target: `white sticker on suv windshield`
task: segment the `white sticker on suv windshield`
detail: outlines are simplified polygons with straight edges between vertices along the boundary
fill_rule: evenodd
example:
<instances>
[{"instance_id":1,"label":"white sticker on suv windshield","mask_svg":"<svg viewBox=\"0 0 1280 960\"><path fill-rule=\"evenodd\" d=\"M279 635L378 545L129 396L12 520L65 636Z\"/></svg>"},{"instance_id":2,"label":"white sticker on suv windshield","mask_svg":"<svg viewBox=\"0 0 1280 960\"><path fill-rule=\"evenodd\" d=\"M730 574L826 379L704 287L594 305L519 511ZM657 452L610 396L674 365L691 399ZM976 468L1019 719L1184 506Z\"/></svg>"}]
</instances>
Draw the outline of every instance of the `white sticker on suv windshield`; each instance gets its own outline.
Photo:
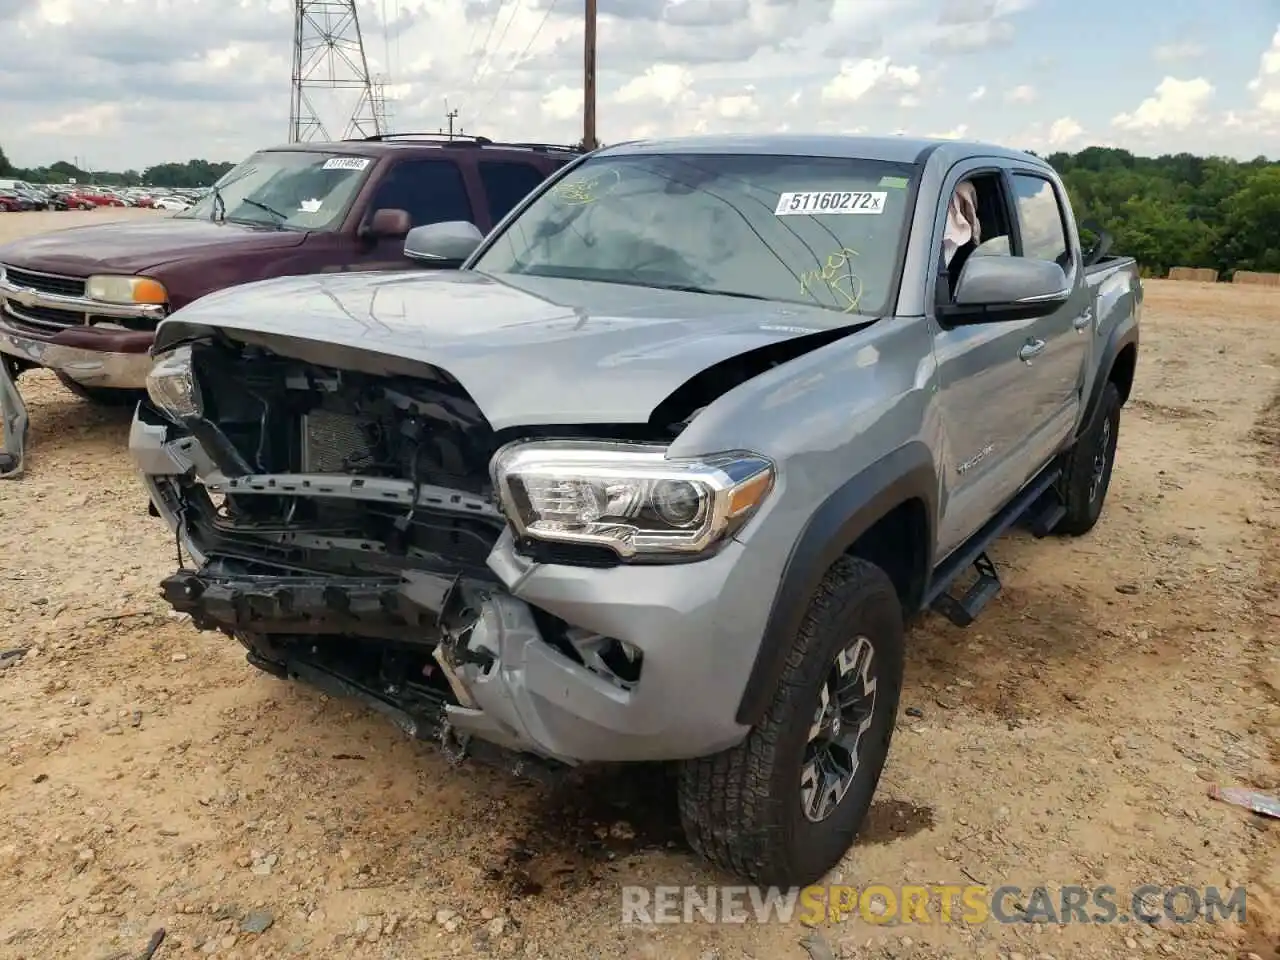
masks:
<instances>
[{"instance_id":1,"label":"white sticker on suv windshield","mask_svg":"<svg viewBox=\"0 0 1280 960\"><path fill-rule=\"evenodd\" d=\"M329 159L323 164L322 169L327 170L352 170L357 171L364 170L371 162L369 158L357 157L335 157Z\"/></svg>"},{"instance_id":2,"label":"white sticker on suv windshield","mask_svg":"<svg viewBox=\"0 0 1280 960\"><path fill-rule=\"evenodd\" d=\"M779 215L883 214L887 191L798 191L781 193L774 214Z\"/></svg>"}]
</instances>

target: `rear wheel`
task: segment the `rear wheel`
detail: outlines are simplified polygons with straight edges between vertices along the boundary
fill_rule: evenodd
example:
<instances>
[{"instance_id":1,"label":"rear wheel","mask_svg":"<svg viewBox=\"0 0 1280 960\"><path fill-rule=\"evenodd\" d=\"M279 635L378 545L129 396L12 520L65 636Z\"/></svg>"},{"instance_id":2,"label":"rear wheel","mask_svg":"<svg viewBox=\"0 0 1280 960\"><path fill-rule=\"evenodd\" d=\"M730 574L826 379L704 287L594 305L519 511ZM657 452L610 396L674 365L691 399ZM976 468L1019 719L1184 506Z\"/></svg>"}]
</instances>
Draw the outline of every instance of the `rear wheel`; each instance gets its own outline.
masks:
<instances>
[{"instance_id":1,"label":"rear wheel","mask_svg":"<svg viewBox=\"0 0 1280 960\"><path fill-rule=\"evenodd\" d=\"M692 848L711 862L757 884L787 886L814 883L842 860L865 817L888 753L903 676L903 615L896 589L882 569L860 559L844 557L832 567L813 596L766 715L741 744L713 756L682 763L679 784L681 819Z\"/></svg>"},{"instance_id":2,"label":"rear wheel","mask_svg":"<svg viewBox=\"0 0 1280 960\"><path fill-rule=\"evenodd\" d=\"M115 407L134 406L146 391L137 390L87 386L59 372L57 378L67 389L79 398L100 406Z\"/></svg>"},{"instance_id":3,"label":"rear wheel","mask_svg":"<svg viewBox=\"0 0 1280 960\"><path fill-rule=\"evenodd\" d=\"M1083 535L1093 528L1100 517L1109 488L1118 440L1122 402L1118 388L1113 382L1107 382L1093 420L1069 454L1064 482L1066 514L1054 528L1054 533L1071 536Z\"/></svg>"}]
</instances>

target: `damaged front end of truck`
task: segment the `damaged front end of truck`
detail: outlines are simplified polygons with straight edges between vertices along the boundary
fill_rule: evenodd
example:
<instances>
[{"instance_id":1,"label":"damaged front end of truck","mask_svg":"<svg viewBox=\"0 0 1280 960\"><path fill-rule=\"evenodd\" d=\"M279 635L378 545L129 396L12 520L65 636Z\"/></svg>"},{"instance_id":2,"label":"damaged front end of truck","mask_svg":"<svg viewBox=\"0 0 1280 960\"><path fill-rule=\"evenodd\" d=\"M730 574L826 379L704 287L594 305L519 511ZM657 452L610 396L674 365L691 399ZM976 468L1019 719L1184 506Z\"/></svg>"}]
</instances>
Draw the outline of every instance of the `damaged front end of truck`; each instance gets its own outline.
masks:
<instances>
[{"instance_id":1,"label":"damaged front end of truck","mask_svg":"<svg viewBox=\"0 0 1280 960\"><path fill-rule=\"evenodd\" d=\"M341 367L306 360L330 347L228 333L204 326L160 350L129 441L154 507L175 533L181 566L161 586L166 600L200 629L220 631L244 644L255 667L363 702L391 718L411 736L436 741L454 761L468 754L540 777L588 761L665 760L716 752L741 739L728 688L716 719L699 702L720 668L699 648L725 630L707 601L724 589L742 547L732 536L763 503L774 481L774 467L764 456L734 452L694 459L668 460L666 449L685 423L495 428L461 383L443 368L343 347ZM670 399L688 414L705 398L815 344L793 331L716 366L717 382L695 376Z\"/></svg>"}]
</instances>

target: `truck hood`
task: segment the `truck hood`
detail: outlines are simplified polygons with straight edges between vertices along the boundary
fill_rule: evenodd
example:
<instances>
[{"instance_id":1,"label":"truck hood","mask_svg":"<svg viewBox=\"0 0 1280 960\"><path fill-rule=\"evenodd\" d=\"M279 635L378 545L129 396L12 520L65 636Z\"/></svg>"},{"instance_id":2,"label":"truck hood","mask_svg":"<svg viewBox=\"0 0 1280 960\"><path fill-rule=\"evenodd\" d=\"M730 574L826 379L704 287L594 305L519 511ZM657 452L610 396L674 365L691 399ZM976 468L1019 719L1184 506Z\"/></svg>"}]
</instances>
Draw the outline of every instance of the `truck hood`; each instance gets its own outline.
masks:
<instances>
[{"instance_id":1,"label":"truck hood","mask_svg":"<svg viewBox=\"0 0 1280 960\"><path fill-rule=\"evenodd\" d=\"M149 271L160 265L198 255L205 258L222 246L240 253L250 248L265 252L298 246L305 239L306 233L232 223L164 217L151 219L118 221L67 228L21 239L0 247L0 262L27 269L76 276L86 276L96 273L136 274Z\"/></svg>"},{"instance_id":2,"label":"truck hood","mask_svg":"<svg viewBox=\"0 0 1280 960\"><path fill-rule=\"evenodd\" d=\"M179 310L159 326L155 351L217 329L240 341L320 365L375 373L428 374L424 366L446 371L462 385L496 430L518 425L646 422L654 408L688 379L719 362L761 347L811 335L815 346L866 323L868 318L811 307L598 282L506 275L501 280L473 271L291 277L249 284L211 294Z\"/></svg>"}]
</instances>

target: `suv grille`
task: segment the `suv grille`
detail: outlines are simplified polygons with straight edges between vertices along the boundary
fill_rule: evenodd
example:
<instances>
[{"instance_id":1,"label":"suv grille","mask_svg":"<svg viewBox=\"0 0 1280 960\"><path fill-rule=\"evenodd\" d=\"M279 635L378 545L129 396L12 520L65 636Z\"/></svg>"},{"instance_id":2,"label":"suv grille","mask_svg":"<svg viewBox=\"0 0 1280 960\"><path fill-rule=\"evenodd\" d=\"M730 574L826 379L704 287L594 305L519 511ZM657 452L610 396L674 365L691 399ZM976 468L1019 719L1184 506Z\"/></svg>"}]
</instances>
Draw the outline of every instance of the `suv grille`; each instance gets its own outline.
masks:
<instances>
[{"instance_id":1,"label":"suv grille","mask_svg":"<svg viewBox=\"0 0 1280 960\"><path fill-rule=\"evenodd\" d=\"M6 266L5 273L11 282L43 292L58 295L80 297L85 294L86 279L28 271Z\"/></svg>"}]
</instances>

